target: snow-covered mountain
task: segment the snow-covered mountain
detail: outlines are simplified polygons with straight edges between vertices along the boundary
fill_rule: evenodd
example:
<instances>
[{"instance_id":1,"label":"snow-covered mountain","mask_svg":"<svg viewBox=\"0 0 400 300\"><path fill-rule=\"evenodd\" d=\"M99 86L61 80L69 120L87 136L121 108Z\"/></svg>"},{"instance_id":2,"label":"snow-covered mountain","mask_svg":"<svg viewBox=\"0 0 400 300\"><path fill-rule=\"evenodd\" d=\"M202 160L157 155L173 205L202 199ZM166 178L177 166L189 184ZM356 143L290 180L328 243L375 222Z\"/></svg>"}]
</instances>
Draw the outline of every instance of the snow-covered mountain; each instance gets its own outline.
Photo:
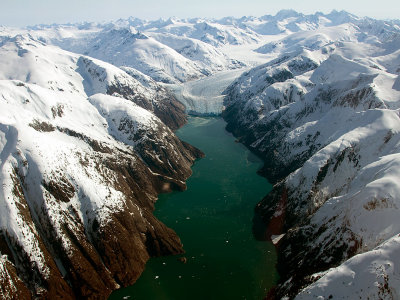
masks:
<instances>
[{"instance_id":1,"label":"snow-covered mountain","mask_svg":"<svg viewBox=\"0 0 400 300\"><path fill-rule=\"evenodd\" d=\"M155 218L152 213L158 193L186 187L184 181L191 173L190 165L201 153L189 145L180 141L160 119L164 119L173 129L184 123L183 107L164 89L142 74L136 73L138 80L112 65L92 58L68 52L24 35L2 40L0 48L0 166L1 177L0 209L0 294L3 299L27 299L31 296L50 299L105 298L116 288L131 284L139 277L149 256L182 252L182 246L176 234Z\"/></svg>"},{"instance_id":2,"label":"snow-covered mountain","mask_svg":"<svg viewBox=\"0 0 400 300\"><path fill-rule=\"evenodd\" d=\"M342 24L358 22L357 21L361 19L344 11L333 11L329 14L325 14L318 12L311 15L305 15L292 10L280 10L275 16L269 15L265 15L259 18L242 18L241 22L259 34L266 35L297 32L314 30L326 27L335 26Z\"/></svg>"},{"instance_id":3,"label":"snow-covered mountain","mask_svg":"<svg viewBox=\"0 0 400 300\"><path fill-rule=\"evenodd\" d=\"M190 36L155 32L151 30L147 32L139 31L130 25L122 26L117 21L117 24L77 26L70 25L49 27L40 27L34 30L30 30L29 33L41 40L61 47L66 50L91 56L119 67L131 67L151 77L158 82L171 83L179 83L201 78L219 71L239 68L245 66L241 62L230 58L214 46L199 39L191 38Z\"/></svg>"},{"instance_id":4,"label":"snow-covered mountain","mask_svg":"<svg viewBox=\"0 0 400 300\"><path fill-rule=\"evenodd\" d=\"M400 72L399 48L393 47L398 38L398 27L390 28L392 36L368 29L368 39L364 36L365 30L354 24L344 24L336 26L292 34L271 46L267 45L261 50L281 53L278 58L244 73L226 91L224 116L228 123L228 128L252 149L264 158L265 164L261 172L275 184L272 192L257 205L253 231L259 239L278 239L278 269L282 278L274 293L277 298L304 299L348 297L366 299L396 299L400 296L398 266L400 262L398 251L400 195L398 165L400 161L400 90L398 85Z\"/></svg>"},{"instance_id":5,"label":"snow-covered mountain","mask_svg":"<svg viewBox=\"0 0 400 300\"><path fill-rule=\"evenodd\" d=\"M149 256L182 252L182 246L176 234L151 215L159 192L185 188L184 180L190 175L190 164L202 153L177 138L172 131L185 123L185 111L202 114L222 114L228 123L228 129L266 161L262 173L275 184L273 191L257 205L253 231L259 239L272 239L278 246L281 281L272 293L276 298L303 299L346 297L368 299L396 299L400 297L399 251L400 161L400 21L384 21L358 17L342 11L305 15L287 9L274 16L209 19L175 19L149 21L132 18L106 23L89 23L58 25L40 25L24 29L0 27L0 207L0 295L4 298L42 297L46 298L105 297L118 286L131 284L138 278Z\"/></svg>"},{"instance_id":6,"label":"snow-covered mountain","mask_svg":"<svg viewBox=\"0 0 400 300\"><path fill-rule=\"evenodd\" d=\"M148 33L156 40L170 47L185 57L197 63L202 68L202 72L209 75L218 71L221 71L239 68L245 65L239 61L230 58L215 47L200 40L186 37L179 36L167 33Z\"/></svg>"},{"instance_id":7,"label":"snow-covered mountain","mask_svg":"<svg viewBox=\"0 0 400 300\"><path fill-rule=\"evenodd\" d=\"M72 41L60 40L62 42L54 41L54 44L58 45L65 49L100 59L119 67L132 67L150 76L158 82L175 83L196 79L204 76L200 67L195 62L188 59L169 47L146 35L137 31L132 28L114 28L101 31L90 39L86 38L77 40L71 37Z\"/></svg>"},{"instance_id":8,"label":"snow-covered mountain","mask_svg":"<svg viewBox=\"0 0 400 300\"><path fill-rule=\"evenodd\" d=\"M139 30L161 33L167 33L179 36L183 36L202 41L216 47L224 45L238 45L255 43L260 41L259 35L250 29L244 28L235 24L231 24L220 22L216 20L199 19L183 20L172 18L165 20L159 20L154 22L150 22L138 27Z\"/></svg>"},{"instance_id":9,"label":"snow-covered mountain","mask_svg":"<svg viewBox=\"0 0 400 300\"><path fill-rule=\"evenodd\" d=\"M0 36L11 36L21 33L28 33L44 42L56 45L66 50L90 56L111 63L118 67L132 67L160 82L171 83L181 83L201 78L222 71L240 68L252 61L247 59L254 49L259 48L258 55L280 53L290 51L290 47L316 47L320 44L332 41L355 39L359 41L375 37L391 39L393 34L399 31L399 21L382 21L366 18L359 18L344 11L327 14L318 13L310 15L305 15L287 9L273 16L233 18L229 17L218 20L197 18L193 19L181 19L173 18L148 21L135 18L122 19L107 23L87 23L56 25L37 25L22 31L1 28ZM232 55L232 49L243 49L240 55ZM287 39L276 42L274 36L287 37ZM302 36L317 30L319 35ZM306 39L301 46L297 41L304 38ZM267 40L273 41L265 44Z\"/></svg>"}]
</instances>

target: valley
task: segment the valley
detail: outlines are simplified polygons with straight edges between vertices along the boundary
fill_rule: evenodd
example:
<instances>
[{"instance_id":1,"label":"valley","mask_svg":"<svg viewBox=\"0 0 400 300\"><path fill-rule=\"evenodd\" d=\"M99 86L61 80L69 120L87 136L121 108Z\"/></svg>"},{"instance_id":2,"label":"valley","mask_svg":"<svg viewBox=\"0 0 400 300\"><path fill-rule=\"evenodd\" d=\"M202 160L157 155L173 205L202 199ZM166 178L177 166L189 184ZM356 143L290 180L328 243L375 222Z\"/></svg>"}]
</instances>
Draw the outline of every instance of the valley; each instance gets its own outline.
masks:
<instances>
[{"instance_id":1,"label":"valley","mask_svg":"<svg viewBox=\"0 0 400 300\"><path fill-rule=\"evenodd\" d=\"M261 299L267 295L276 299L354 298L369 299L399 299L400 180L400 21L362 18L343 11L305 15L289 9L272 16L212 19L205 18L144 20L132 18L96 23L38 25L25 28L0 27L0 296L5 299L100 298L120 299L126 297L172 299L182 298Z\"/></svg>"},{"instance_id":2,"label":"valley","mask_svg":"<svg viewBox=\"0 0 400 300\"><path fill-rule=\"evenodd\" d=\"M275 271L276 256L273 244L255 240L252 234L252 223L254 206L272 187L263 177L256 174L262 162L241 144L235 142L235 138L224 130L226 124L221 118L190 117L187 125L178 130L177 135L182 139L201 149L205 153L205 157L195 162L192 175L187 182L188 190L160 196L156 206L155 215L168 226L174 229L180 237L184 246L185 253L179 256L165 257L150 259L142 276L132 287L116 291L109 299L122 299L128 295L136 299L224 299L261 299L276 282L277 276Z\"/></svg>"}]
</instances>

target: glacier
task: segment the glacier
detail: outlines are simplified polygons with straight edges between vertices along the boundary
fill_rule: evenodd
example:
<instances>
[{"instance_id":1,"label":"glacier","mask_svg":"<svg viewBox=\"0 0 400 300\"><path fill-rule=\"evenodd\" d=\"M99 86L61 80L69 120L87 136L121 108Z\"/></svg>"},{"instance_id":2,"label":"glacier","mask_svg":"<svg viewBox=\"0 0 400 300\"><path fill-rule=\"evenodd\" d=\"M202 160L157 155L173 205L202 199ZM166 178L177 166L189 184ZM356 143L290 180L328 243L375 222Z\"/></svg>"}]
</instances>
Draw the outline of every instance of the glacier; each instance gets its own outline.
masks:
<instances>
[{"instance_id":1,"label":"glacier","mask_svg":"<svg viewBox=\"0 0 400 300\"><path fill-rule=\"evenodd\" d=\"M25 28L0 27L0 167L1 174L0 213L0 294L6 298L23 298L33 294L45 297L106 297L113 289L131 284L137 279L149 256L180 253L183 247L177 235L151 215L159 192L185 189L185 181L191 173L190 164L203 153L176 138L173 132L185 123L187 113L198 115L222 115L227 122L227 129L266 162L260 172L274 184L273 191L256 206L255 214L265 222L256 238L273 240L279 252L278 268L282 279L269 296L285 299L346 298L399 299L399 204L400 60L400 21L361 18L343 11L305 15L288 9L272 16L212 19L200 18L185 19L171 18L150 21L132 18L100 23L38 25ZM124 264L114 252L122 253Z\"/></svg>"}]
</instances>

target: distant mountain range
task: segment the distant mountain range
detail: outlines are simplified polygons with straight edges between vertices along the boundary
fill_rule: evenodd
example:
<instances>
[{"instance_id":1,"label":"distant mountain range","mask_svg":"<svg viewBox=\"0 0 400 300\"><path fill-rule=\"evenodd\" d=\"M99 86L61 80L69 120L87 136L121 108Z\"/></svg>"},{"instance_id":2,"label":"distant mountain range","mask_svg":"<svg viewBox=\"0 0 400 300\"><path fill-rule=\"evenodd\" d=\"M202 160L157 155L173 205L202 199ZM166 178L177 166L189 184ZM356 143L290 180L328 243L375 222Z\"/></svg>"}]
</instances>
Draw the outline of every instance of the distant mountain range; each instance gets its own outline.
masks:
<instances>
[{"instance_id":1,"label":"distant mountain range","mask_svg":"<svg viewBox=\"0 0 400 300\"><path fill-rule=\"evenodd\" d=\"M0 254L0 294L3 299L54 298L105 298L116 288L134 284L150 256L182 253L182 244L176 234L153 216L154 203L161 192L186 189L185 181L191 173L190 166L203 153L178 139L173 132L186 122L186 111L201 114L221 114L228 123L226 128L266 162L261 172L274 184L273 191L257 205L255 218L266 224L253 230L257 238L274 240L278 248L279 284L269 296L284 299L346 298L357 299L398 299L400 295L400 167L400 21L360 18L344 11L306 15L285 9L274 16L210 19L171 19L150 21L133 18L106 23L94 23L39 25L23 29L0 27Z\"/></svg>"},{"instance_id":2,"label":"distant mountain range","mask_svg":"<svg viewBox=\"0 0 400 300\"><path fill-rule=\"evenodd\" d=\"M134 18L107 23L90 23L59 25L40 25L28 28L19 33L29 33L33 37L49 44L57 45L66 50L86 55L103 60L118 66L132 67L150 76L157 81L169 83L177 83L200 78L219 71L243 67L247 63L230 57L223 46L234 46L258 44L260 53L270 52L272 46L275 51L280 51L280 45L269 44L262 46L266 35L290 36L291 34L316 30L323 28L330 28L343 24L353 24L359 31L358 39L366 38L370 35L390 39L392 34L399 33L399 21L381 21L368 18L360 18L343 11L339 12L335 11L326 15L319 13L312 15L304 15L291 10L284 10L273 16L233 18L224 18L220 20L197 19L179 19L173 18L154 21L147 21ZM8 32L4 27L1 35L13 35L17 32ZM324 34L314 39L321 39L319 43L327 42Z\"/></svg>"}]
</instances>

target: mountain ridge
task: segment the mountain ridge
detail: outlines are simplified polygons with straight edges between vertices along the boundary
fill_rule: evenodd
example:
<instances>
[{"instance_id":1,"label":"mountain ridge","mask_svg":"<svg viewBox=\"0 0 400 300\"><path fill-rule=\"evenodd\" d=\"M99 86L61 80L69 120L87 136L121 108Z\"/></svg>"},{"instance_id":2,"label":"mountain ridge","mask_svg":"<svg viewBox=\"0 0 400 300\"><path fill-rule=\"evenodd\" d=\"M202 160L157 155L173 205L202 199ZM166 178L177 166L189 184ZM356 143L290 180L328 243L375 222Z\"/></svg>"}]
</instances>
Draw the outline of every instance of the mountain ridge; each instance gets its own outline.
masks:
<instances>
[{"instance_id":1,"label":"mountain ridge","mask_svg":"<svg viewBox=\"0 0 400 300\"><path fill-rule=\"evenodd\" d=\"M240 140L264 159L265 163L261 173L275 184L272 191L256 206L253 231L257 238L271 240L278 236L278 271L281 276L280 282L270 296L285 299L312 299L316 297L331 298L336 296L381 299L396 299L399 293L398 274L393 268L398 264L397 249L398 231L396 217L398 213L398 191L395 167L397 163L400 95L396 85L399 76L398 68L387 68L383 66L400 66L396 48L387 47L387 35L380 32L366 40L357 38L358 26L349 25L356 30L352 34L338 35L333 39L319 39L325 29L296 33L283 38L278 58L242 74L226 91L224 118L228 121L227 129L233 132ZM378 255L379 249L385 249L381 262ZM347 24L329 28L347 29ZM275 51L275 47L269 47L267 51Z\"/></svg>"},{"instance_id":2,"label":"mountain ridge","mask_svg":"<svg viewBox=\"0 0 400 300\"><path fill-rule=\"evenodd\" d=\"M101 61L62 50L25 36L18 36L4 42L1 48L0 100L1 190L0 196L1 214L0 218L1 254L1 294L6 298L64 298L68 299L94 297L106 298L114 289L135 283L150 256L183 253L182 244L174 231L168 228L153 216L154 204L159 193L186 189L185 181L191 174L190 165L203 154L193 147L180 141L174 134L154 113L171 118L170 127L176 129L187 120L182 105L174 106L175 98L160 86L157 95L121 69ZM156 83L149 79L148 84L158 87Z\"/></svg>"},{"instance_id":3,"label":"mountain ridge","mask_svg":"<svg viewBox=\"0 0 400 300\"><path fill-rule=\"evenodd\" d=\"M283 299L311 299L317 297L345 296L380 299L399 298L398 213L400 194L398 187L400 85L400 22L360 18L346 12L306 15L292 11L283 11L274 16L231 18L216 20L198 18L149 21L130 18L113 22L39 26L26 29L0 28L0 132L2 184L0 226L0 264L1 294L25 297L105 297L114 289L135 282L149 256L182 253L182 245L175 233L157 220L152 214L158 193L185 189L185 181L191 173L190 164L203 153L176 138L172 131L186 122L185 110L195 114L222 114L228 124L227 129L266 162L261 172L275 184L273 190L256 206L254 233L257 238L275 241L279 251L278 269L282 279L271 295Z\"/></svg>"}]
</instances>

